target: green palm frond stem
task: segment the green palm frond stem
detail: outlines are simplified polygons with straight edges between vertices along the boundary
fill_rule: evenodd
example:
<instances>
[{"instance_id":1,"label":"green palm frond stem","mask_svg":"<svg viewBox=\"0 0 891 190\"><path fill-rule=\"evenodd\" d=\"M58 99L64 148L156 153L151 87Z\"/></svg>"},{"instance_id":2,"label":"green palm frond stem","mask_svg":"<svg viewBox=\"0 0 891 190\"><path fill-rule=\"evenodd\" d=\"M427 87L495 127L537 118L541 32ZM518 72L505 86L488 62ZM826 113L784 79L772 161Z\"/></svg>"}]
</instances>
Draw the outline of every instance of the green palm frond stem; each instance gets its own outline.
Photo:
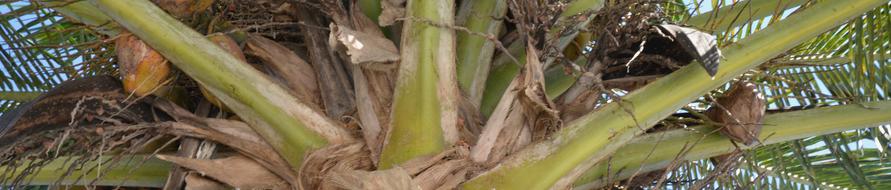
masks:
<instances>
[{"instance_id":1,"label":"green palm frond stem","mask_svg":"<svg viewBox=\"0 0 891 190\"><path fill-rule=\"evenodd\" d=\"M157 159L150 155L132 155L128 156L101 156L95 160L86 162L81 165L75 164L72 165L71 159L79 159L74 157L60 157L55 159L48 164L29 173L27 177L28 181L28 185L54 185L58 182L63 185L86 185L109 186L140 187L162 187L166 180L169 171L172 165L171 163ZM11 171L11 175L6 175L7 178L18 176L24 167L20 166L13 171L13 168L0 167L1 171ZM83 166L82 170L75 170L70 174L65 174L71 166L76 167ZM86 170L92 167L98 167L88 172ZM112 166L109 166L110 163L116 163ZM120 159L115 162L112 159Z\"/></svg>"},{"instance_id":2,"label":"green palm frond stem","mask_svg":"<svg viewBox=\"0 0 891 190\"><path fill-rule=\"evenodd\" d=\"M839 66L844 64L848 64L852 63L855 58L854 56L814 56L813 58L809 57L799 58L788 58L777 60L772 62L767 66L776 68L795 67L801 67L824 66ZM877 60L887 59L891 59L891 52L884 53L880 53L866 55Z\"/></svg>"},{"instance_id":3,"label":"green palm frond stem","mask_svg":"<svg viewBox=\"0 0 891 190\"><path fill-rule=\"evenodd\" d=\"M624 97L618 102L611 103L570 123L549 140L531 145L510 158L498 167L479 176L464 184L465 189L545 189L553 187L568 187L586 170L609 155L660 120L686 104L737 76L803 42L870 10L888 1L882 0L871 0L855 1L835 0L822 2L747 37L722 49L726 56L717 73L711 80L699 64L691 64Z\"/></svg>"},{"instance_id":4,"label":"green palm frond stem","mask_svg":"<svg viewBox=\"0 0 891 190\"><path fill-rule=\"evenodd\" d=\"M615 155L622 155L611 158L609 162L596 165L577 181L576 185L588 184L593 187L602 186L607 178L605 176L609 170L609 179L616 180L626 179L635 173L643 173L667 167L674 159L687 160L697 160L728 153L737 149L728 138L714 131L714 126L699 126L690 128L650 134L639 137L617 151ZM881 101L861 104L843 105L767 115L759 138L762 145L767 145L850 130L866 128L891 123L891 101ZM748 147L740 145L745 149L756 148L752 146Z\"/></svg>"},{"instance_id":5,"label":"green palm frond stem","mask_svg":"<svg viewBox=\"0 0 891 190\"><path fill-rule=\"evenodd\" d=\"M240 61L207 39L202 35L181 23L147 0L132 0L128 1L112 0L91 0L90 3L155 49L176 66L205 87L222 101L244 120L291 164L294 169L298 168L305 153L313 149L319 148L328 143L342 143L352 140L344 130L325 117L309 108L282 88L271 81L261 73L245 63Z\"/></svg>"},{"instance_id":6,"label":"green palm frond stem","mask_svg":"<svg viewBox=\"0 0 891 190\"><path fill-rule=\"evenodd\" d=\"M810 0L748 0L746 1L739 1L729 5L723 6L711 11L694 16L687 20L687 24L716 33L723 32L748 23L753 19L758 19L774 15L781 12L786 9L801 5Z\"/></svg>"},{"instance_id":7,"label":"green palm frond stem","mask_svg":"<svg viewBox=\"0 0 891 190\"><path fill-rule=\"evenodd\" d=\"M85 1L70 2L56 1L39 1L45 6L50 7L65 16L89 26L95 27L96 31L105 35L114 36L120 33L120 27L109 17L96 8Z\"/></svg>"},{"instance_id":8,"label":"green palm frond stem","mask_svg":"<svg viewBox=\"0 0 891 190\"><path fill-rule=\"evenodd\" d=\"M506 0L492 0L488 1L464 1L460 8L457 18L457 25L467 28L468 31L457 31L457 61L456 66L458 82L461 89L472 102L480 102L482 97L485 82L489 73L493 55L496 47L495 41L502 28L503 23L500 19L504 17L507 11L507 4Z\"/></svg>"},{"instance_id":9,"label":"green palm frond stem","mask_svg":"<svg viewBox=\"0 0 891 190\"><path fill-rule=\"evenodd\" d=\"M6 92L0 91L0 100L7 100L19 102L27 102L34 99L38 97L43 93L39 92L22 92L8 91Z\"/></svg>"},{"instance_id":10,"label":"green palm frond stem","mask_svg":"<svg viewBox=\"0 0 891 190\"><path fill-rule=\"evenodd\" d=\"M446 148L448 139L444 130L455 129L455 118L457 111L454 103L458 93L454 72L455 55L454 48L455 33L450 29L436 25L452 25L454 1L450 0L435 1L419 0L409 0L406 6L406 15L408 19L404 22L401 43L401 60L393 102L392 119L389 132L380 159L380 167L389 168L419 156L435 154Z\"/></svg>"}]
</instances>

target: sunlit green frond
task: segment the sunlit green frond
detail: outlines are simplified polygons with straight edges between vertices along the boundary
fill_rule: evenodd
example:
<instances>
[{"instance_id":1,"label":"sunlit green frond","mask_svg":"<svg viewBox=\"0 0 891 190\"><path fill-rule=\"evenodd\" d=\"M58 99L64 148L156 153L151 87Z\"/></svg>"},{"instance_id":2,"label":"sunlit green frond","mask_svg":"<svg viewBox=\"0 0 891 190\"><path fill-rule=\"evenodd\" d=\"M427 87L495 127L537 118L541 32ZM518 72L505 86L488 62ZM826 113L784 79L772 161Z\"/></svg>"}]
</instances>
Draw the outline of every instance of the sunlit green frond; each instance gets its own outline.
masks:
<instances>
[{"instance_id":1,"label":"sunlit green frond","mask_svg":"<svg viewBox=\"0 0 891 190\"><path fill-rule=\"evenodd\" d=\"M891 76L889 72L889 42L891 38L889 11L889 5L886 4L848 23L804 43L760 68L749 75L761 82L762 88L769 100L771 110L788 110L884 100L888 99ZM891 168L887 161L888 155L889 131L883 127L878 127L810 138L766 147L753 151L757 154L750 161L776 172L800 177L808 181L810 186L829 184L836 188L881 189L889 188L887 181ZM771 17L746 24L721 35L725 43L731 42L757 30L763 24L772 23ZM796 183L789 178L766 178L759 182L771 186L777 183ZM742 175L746 169L740 169L737 175Z\"/></svg>"}]
</instances>

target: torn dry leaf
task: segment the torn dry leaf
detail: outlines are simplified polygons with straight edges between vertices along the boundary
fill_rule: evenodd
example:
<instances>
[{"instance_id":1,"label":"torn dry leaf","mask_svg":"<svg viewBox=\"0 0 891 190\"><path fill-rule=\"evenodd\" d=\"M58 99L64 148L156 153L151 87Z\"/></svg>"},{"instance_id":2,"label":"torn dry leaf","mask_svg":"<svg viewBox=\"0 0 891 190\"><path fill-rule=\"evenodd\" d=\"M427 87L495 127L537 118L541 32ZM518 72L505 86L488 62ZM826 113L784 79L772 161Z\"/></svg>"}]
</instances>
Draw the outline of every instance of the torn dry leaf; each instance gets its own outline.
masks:
<instances>
[{"instance_id":1,"label":"torn dry leaf","mask_svg":"<svg viewBox=\"0 0 891 190\"><path fill-rule=\"evenodd\" d=\"M193 172L188 174L185 178L185 189L188 190L227 190L232 188L216 181L212 180Z\"/></svg>"},{"instance_id":2,"label":"torn dry leaf","mask_svg":"<svg viewBox=\"0 0 891 190\"><path fill-rule=\"evenodd\" d=\"M331 39L336 41L347 48L346 52L350 57L351 62L355 64L378 63L388 63L398 61L400 56L397 48L393 42L383 36L379 36L361 32L339 25L332 24L331 25Z\"/></svg>"},{"instance_id":3,"label":"torn dry leaf","mask_svg":"<svg viewBox=\"0 0 891 190\"><path fill-rule=\"evenodd\" d=\"M542 139L559 127L560 121L555 105L546 95L544 91L544 75L537 54L536 50L529 48L527 52L527 62L522 73L515 78L505 93L483 129L482 133L471 151L471 159L475 162L480 163L495 164L503 158L516 151L533 141ZM530 43L528 47L533 47Z\"/></svg>"},{"instance_id":4,"label":"torn dry leaf","mask_svg":"<svg viewBox=\"0 0 891 190\"><path fill-rule=\"evenodd\" d=\"M306 27L301 30L304 42L308 50L309 56L308 60L312 65L317 77L322 101L326 115L330 118L339 119L350 114L356 108L353 89L350 75L348 69L349 64L341 54L329 46L328 41L329 36L328 31L318 28L312 27ZM298 19L306 25L315 26L322 25L327 22L325 18L321 12L311 7L299 6Z\"/></svg>"},{"instance_id":5,"label":"torn dry leaf","mask_svg":"<svg viewBox=\"0 0 891 190\"><path fill-rule=\"evenodd\" d=\"M341 144L333 145L314 151L304 159L304 162L299 170L300 182L300 188L305 189L327 189L323 177L336 169L349 170L371 170L373 166L371 162L368 158L369 153L362 143L354 143L350 144Z\"/></svg>"},{"instance_id":6,"label":"torn dry leaf","mask_svg":"<svg viewBox=\"0 0 891 190\"><path fill-rule=\"evenodd\" d=\"M252 34L247 37L245 49L245 53L259 58L265 65L269 66L274 74L282 78L282 79L292 94L296 95L298 99L307 103L316 109L320 109L321 103L321 98L316 76L313 67L303 59L286 47L272 40L266 38L259 35Z\"/></svg>"},{"instance_id":7,"label":"torn dry leaf","mask_svg":"<svg viewBox=\"0 0 891 190\"><path fill-rule=\"evenodd\" d=\"M266 168L292 184L297 184L297 174L292 170L287 162L265 141L245 123L236 121L219 119L204 118L200 118L181 108L168 101L157 101L152 104L174 117L181 122L168 122L159 126L166 127L165 133L172 135L194 137L213 141L227 146L235 150L244 155L253 159Z\"/></svg>"},{"instance_id":8,"label":"torn dry leaf","mask_svg":"<svg viewBox=\"0 0 891 190\"><path fill-rule=\"evenodd\" d=\"M421 187L421 189L436 189L448 181L455 181L449 178L459 178L460 181L466 178L463 176L453 175L459 173L466 173L467 166L471 164L468 160L464 159L459 159L457 160L452 160L446 161L440 164L432 166L414 178L413 181Z\"/></svg>"},{"instance_id":9,"label":"torn dry leaf","mask_svg":"<svg viewBox=\"0 0 891 190\"><path fill-rule=\"evenodd\" d=\"M656 26L658 32L665 36L674 40L689 54L698 60L700 64L704 67L710 76L714 76L716 74L722 54L718 46L717 39L714 35L691 28L670 24L663 24Z\"/></svg>"},{"instance_id":10,"label":"torn dry leaf","mask_svg":"<svg viewBox=\"0 0 891 190\"><path fill-rule=\"evenodd\" d=\"M377 164L384 143L382 132L386 131L388 126L384 124L389 123L389 106L391 102L392 88L392 82L388 73L375 71L365 71L357 65L353 65L353 71L354 85L356 93L357 111L358 118L361 125L361 130L366 144L370 151L372 161ZM367 72L371 73L368 75L364 74Z\"/></svg>"},{"instance_id":11,"label":"torn dry leaf","mask_svg":"<svg viewBox=\"0 0 891 190\"><path fill-rule=\"evenodd\" d=\"M385 190L421 190L420 186L415 183L407 172L400 167L396 167L386 170L370 171L354 170L350 170L339 168L326 175L325 182L327 186L345 189Z\"/></svg>"},{"instance_id":12,"label":"torn dry leaf","mask_svg":"<svg viewBox=\"0 0 891 190\"><path fill-rule=\"evenodd\" d=\"M385 44L392 47L393 59L398 60L398 51L393 43L385 38L377 24L363 13L357 1L351 1L348 12L341 1L323 1L324 6L334 22L331 25L332 32L329 36L329 43L340 51L347 51L346 54L350 54L352 63L350 67L354 86L356 106L356 112L367 147L370 151L372 161L377 164L383 144L383 137L388 127L390 111L390 106L392 102L393 89L397 62L368 62L364 64L360 60L356 60L357 56L352 54L350 49L346 48L350 44L343 44L338 40L338 36L345 37L341 29L351 29L351 31L382 40L386 40ZM374 47L365 47L358 49L359 53L373 53ZM356 39L358 43L365 43L363 39Z\"/></svg>"},{"instance_id":13,"label":"torn dry leaf","mask_svg":"<svg viewBox=\"0 0 891 190\"><path fill-rule=\"evenodd\" d=\"M220 159L206 160L201 160L165 155L157 155L158 158L196 171L205 176L210 177L237 188L244 189L288 189L290 188L286 182L260 165L255 161L240 155Z\"/></svg>"}]
</instances>

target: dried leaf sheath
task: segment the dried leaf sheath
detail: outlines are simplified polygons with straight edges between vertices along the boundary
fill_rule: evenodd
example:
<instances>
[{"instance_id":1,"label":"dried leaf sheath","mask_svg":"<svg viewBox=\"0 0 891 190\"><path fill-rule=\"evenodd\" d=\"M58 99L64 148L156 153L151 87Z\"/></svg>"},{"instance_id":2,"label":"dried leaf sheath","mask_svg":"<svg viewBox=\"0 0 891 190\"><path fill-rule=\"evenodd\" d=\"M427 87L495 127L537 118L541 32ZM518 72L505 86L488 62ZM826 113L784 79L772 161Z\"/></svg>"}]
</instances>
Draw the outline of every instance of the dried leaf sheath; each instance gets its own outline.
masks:
<instances>
[{"instance_id":1,"label":"dried leaf sheath","mask_svg":"<svg viewBox=\"0 0 891 190\"><path fill-rule=\"evenodd\" d=\"M363 137L370 152L372 161L377 165L384 142L385 134L388 130L390 121L390 106L392 102L394 84L399 55L395 45L386 38L380 28L369 18L362 14L362 9L354 2L348 6L351 6L348 12L339 1L327 1L325 5L328 13L332 15L333 22L330 27L335 31L330 34L334 46L347 52L350 56L352 74L356 95L357 113ZM344 34L343 30L350 31Z\"/></svg>"},{"instance_id":2,"label":"dried leaf sheath","mask_svg":"<svg viewBox=\"0 0 891 190\"><path fill-rule=\"evenodd\" d=\"M265 65L271 68L276 76L279 76L290 91L302 101L315 108L321 110L322 102L317 81L316 74L312 66L296 54L282 45L264 37L257 35L248 35L244 53L255 56L262 60Z\"/></svg>"},{"instance_id":3,"label":"dried leaf sheath","mask_svg":"<svg viewBox=\"0 0 891 190\"><path fill-rule=\"evenodd\" d=\"M471 159L475 162L493 165L499 162L503 158L523 148L531 142L541 140L561 125L554 103L544 94L544 74L536 50L532 48L527 48L526 64L522 73L515 78L484 127L479 139L471 151Z\"/></svg>"},{"instance_id":4,"label":"dried leaf sheath","mask_svg":"<svg viewBox=\"0 0 891 190\"><path fill-rule=\"evenodd\" d=\"M322 26L327 22L319 10L308 7L298 6L297 15L300 21L312 27L305 27L301 30L308 49L309 57L309 61L312 65L318 78L319 87L325 112L328 117L339 119L355 109L355 102L351 79L349 72L349 63L340 56L334 49L330 47L328 40L329 38L328 32L317 27Z\"/></svg>"}]
</instances>

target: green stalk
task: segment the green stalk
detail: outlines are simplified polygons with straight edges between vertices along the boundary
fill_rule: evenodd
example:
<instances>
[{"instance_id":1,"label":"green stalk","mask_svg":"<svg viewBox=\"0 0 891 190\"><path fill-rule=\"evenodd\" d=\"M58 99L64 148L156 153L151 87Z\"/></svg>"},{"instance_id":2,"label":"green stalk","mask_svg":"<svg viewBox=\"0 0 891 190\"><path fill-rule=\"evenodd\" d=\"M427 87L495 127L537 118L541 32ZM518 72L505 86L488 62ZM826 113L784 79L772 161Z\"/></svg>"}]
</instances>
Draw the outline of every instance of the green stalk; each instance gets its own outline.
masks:
<instances>
[{"instance_id":1,"label":"green stalk","mask_svg":"<svg viewBox=\"0 0 891 190\"><path fill-rule=\"evenodd\" d=\"M699 160L731 152L736 149L730 140L719 133L713 132L715 127L707 126L701 126L688 129L683 129L644 135L635 139L630 143L618 150L615 155L622 155L611 158L608 163L597 164L587 172L576 182L576 186L594 182L593 186L598 187L604 185L607 179L602 179L609 170L610 180L620 180L625 179L636 173L643 173L667 167L674 159L687 160ZM767 115L759 138L764 145L772 144L833 133L876 126L891 123L891 101L865 103L861 105L845 105ZM754 146L741 147L745 149L758 148Z\"/></svg>"},{"instance_id":2,"label":"green stalk","mask_svg":"<svg viewBox=\"0 0 891 190\"><path fill-rule=\"evenodd\" d=\"M480 104L480 111L484 117L489 117L494 110L510 83L519 73L520 69L525 63L525 41L519 40L512 43L508 48L510 55L516 58L516 62L511 58L505 55L497 57L492 64L494 68L492 68L485 82L483 94Z\"/></svg>"},{"instance_id":3,"label":"green stalk","mask_svg":"<svg viewBox=\"0 0 891 190\"><path fill-rule=\"evenodd\" d=\"M281 87L271 81L261 73L245 63L240 61L224 50L208 40L202 35L181 23L147 0L91 0L90 2L100 10L155 49L180 69L205 87L222 101L244 120L289 162L294 169L298 168L304 156L308 151L324 146L327 142L336 143L351 141L350 137L345 131L323 116L307 107Z\"/></svg>"},{"instance_id":4,"label":"green stalk","mask_svg":"<svg viewBox=\"0 0 891 190\"><path fill-rule=\"evenodd\" d=\"M110 36L114 36L120 33L120 26L94 6L85 1L70 2L58 1L37 1L42 4L55 10L65 16L82 23L96 28L98 32Z\"/></svg>"},{"instance_id":5,"label":"green stalk","mask_svg":"<svg viewBox=\"0 0 891 190\"><path fill-rule=\"evenodd\" d=\"M132 156L123 156L115 167L105 168L102 162L110 160L114 156L102 156L96 161L89 161L83 164L85 169L75 170L69 176L64 176L71 164L70 157L62 157L55 159L48 164L30 173L26 179L30 179L27 185L53 185L58 181L64 185L89 185L93 180L97 180L94 185L105 186L144 187L162 187L166 180L171 164L153 157L143 160L149 155L134 155ZM11 178L20 174L23 168L19 167L7 177ZM87 173L85 168L96 167L101 167ZM7 171L8 167L2 166L0 171ZM82 176L81 180L76 179Z\"/></svg>"},{"instance_id":6,"label":"green stalk","mask_svg":"<svg viewBox=\"0 0 891 190\"><path fill-rule=\"evenodd\" d=\"M374 21L374 23L378 23L379 15L381 14L382 10L381 3L380 5L380 0L358 0L358 5L360 6L361 10L366 16Z\"/></svg>"},{"instance_id":7,"label":"green stalk","mask_svg":"<svg viewBox=\"0 0 891 190\"><path fill-rule=\"evenodd\" d=\"M569 75L566 74L562 67L554 67L545 71L545 82L547 98L548 97L552 99L557 97L570 88L574 84L577 79L575 76ZM575 62L576 65L583 65L588 61L584 56L580 56Z\"/></svg>"},{"instance_id":8,"label":"green stalk","mask_svg":"<svg viewBox=\"0 0 891 190\"><path fill-rule=\"evenodd\" d=\"M725 57L715 77L711 80L699 64L691 64L622 98L621 104L613 102L568 124L552 138L547 141L532 145L509 159L500 166L464 184L466 189L540 189L568 187L580 175L595 163L603 159L663 118L709 91L756 66L790 49L801 42L824 32L887 1L883 0L868 0L856 1L835 0L823 2L781 21L723 49Z\"/></svg>"},{"instance_id":9,"label":"green stalk","mask_svg":"<svg viewBox=\"0 0 891 190\"><path fill-rule=\"evenodd\" d=\"M750 0L748 1L740 1L730 5L723 6L714 10L691 17L687 22L687 24L710 31L714 33L720 33L747 23L754 19L759 19L776 14L778 12L800 5L810 0Z\"/></svg>"},{"instance_id":10,"label":"green stalk","mask_svg":"<svg viewBox=\"0 0 891 190\"><path fill-rule=\"evenodd\" d=\"M412 18L404 21L404 30L401 42L401 60L393 104L391 125L387 140L382 151L380 162L381 168L389 168L419 156L436 154L446 147L445 129L454 129L455 118L454 95L457 95L457 84L454 84L454 65L455 61L454 42L454 33L450 29L431 25L436 24L451 25L453 21L453 12L454 2L450 0L433 1L423 0L409 0L406 7L406 18Z\"/></svg>"},{"instance_id":11,"label":"green stalk","mask_svg":"<svg viewBox=\"0 0 891 190\"><path fill-rule=\"evenodd\" d=\"M464 1L458 13L458 25L467 28L471 33L464 31L457 32L457 76L459 86L463 92L465 92L472 102L481 102L485 82L489 73L493 55L495 51L495 43L482 34L497 38L497 36L501 30L503 23L500 19L504 17L507 11L507 5L506 0L487 0L485 1Z\"/></svg>"},{"instance_id":12,"label":"green stalk","mask_svg":"<svg viewBox=\"0 0 891 190\"><path fill-rule=\"evenodd\" d=\"M41 92L22 92L8 91L6 92L0 92L0 100L7 100L19 102L27 102L32 100L38 97L43 93Z\"/></svg>"}]
</instances>

